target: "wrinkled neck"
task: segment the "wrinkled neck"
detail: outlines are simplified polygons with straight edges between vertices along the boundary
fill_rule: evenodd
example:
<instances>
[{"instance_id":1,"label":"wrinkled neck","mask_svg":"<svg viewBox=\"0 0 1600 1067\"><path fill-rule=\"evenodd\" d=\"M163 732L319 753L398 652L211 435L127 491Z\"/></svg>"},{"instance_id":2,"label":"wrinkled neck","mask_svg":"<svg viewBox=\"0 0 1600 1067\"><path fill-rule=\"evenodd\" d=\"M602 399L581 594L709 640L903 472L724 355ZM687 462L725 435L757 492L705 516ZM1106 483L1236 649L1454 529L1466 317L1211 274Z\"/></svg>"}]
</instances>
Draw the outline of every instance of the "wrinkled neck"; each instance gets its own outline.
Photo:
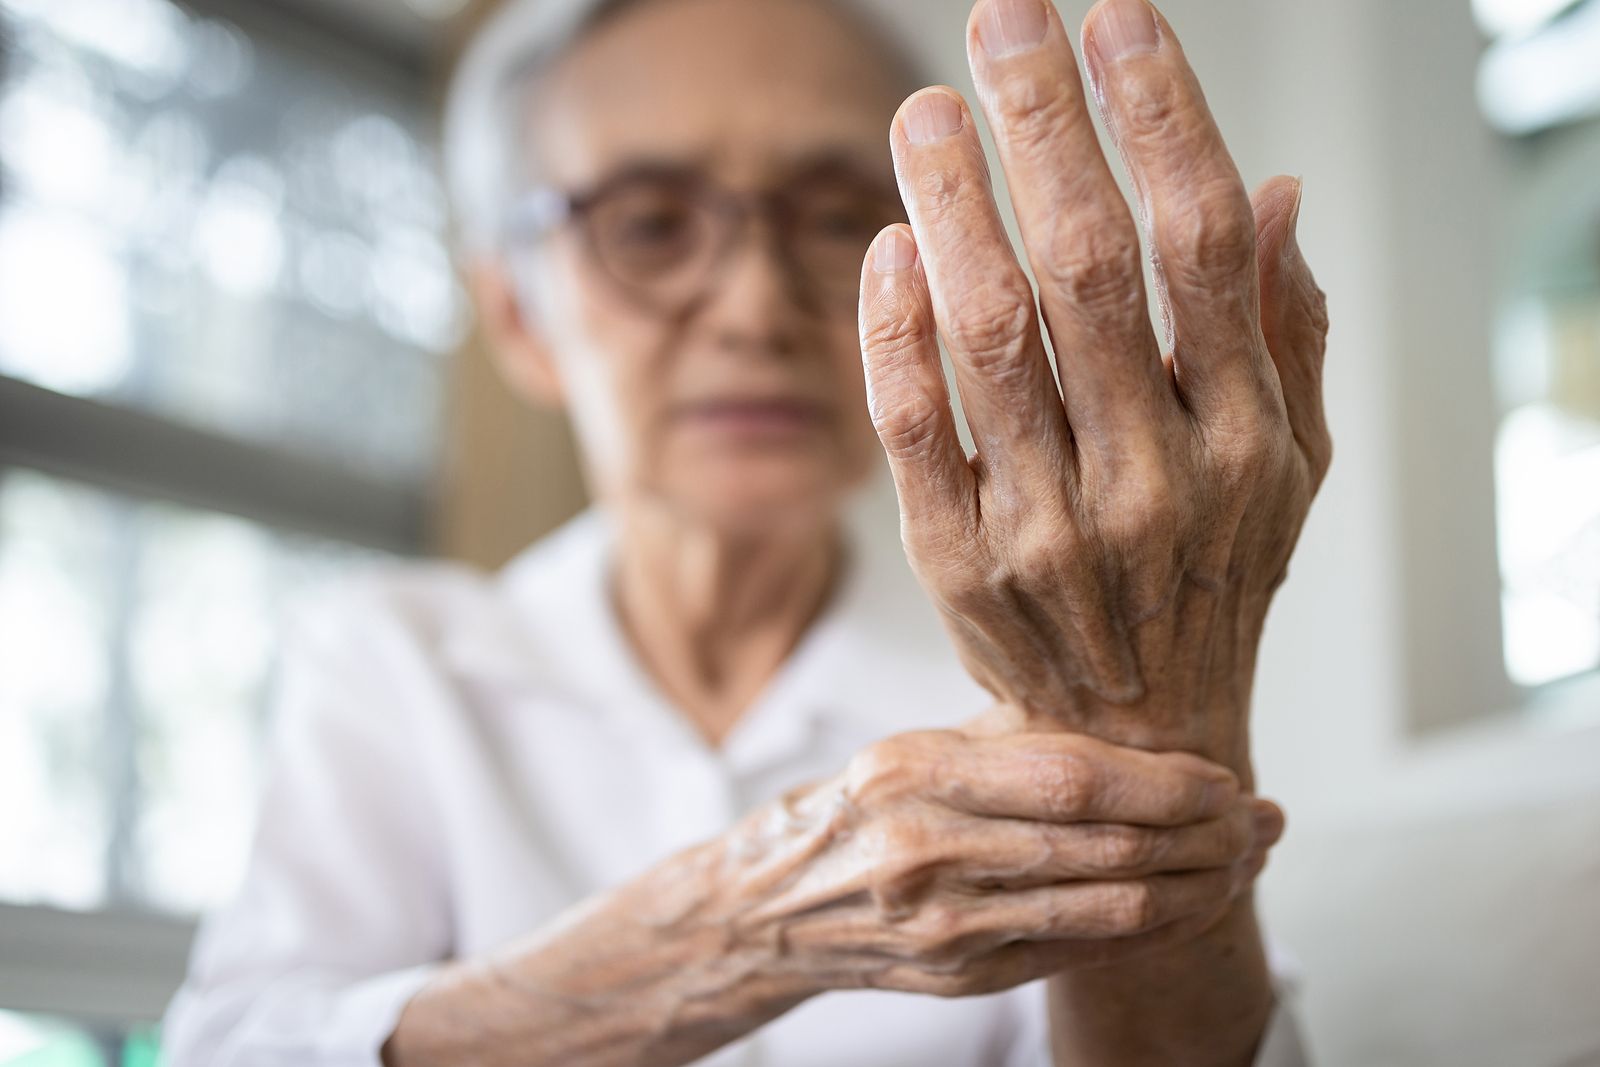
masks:
<instances>
[{"instance_id":1,"label":"wrinkled neck","mask_svg":"<svg viewBox=\"0 0 1600 1067\"><path fill-rule=\"evenodd\" d=\"M826 604L843 564L842 538L836 521L812 528L736 535L685 522L675 517L639 509L620 514L610 591L622 628L648 673L712 746L719 744L770 681Z\"/></svg>"}]
</instances>

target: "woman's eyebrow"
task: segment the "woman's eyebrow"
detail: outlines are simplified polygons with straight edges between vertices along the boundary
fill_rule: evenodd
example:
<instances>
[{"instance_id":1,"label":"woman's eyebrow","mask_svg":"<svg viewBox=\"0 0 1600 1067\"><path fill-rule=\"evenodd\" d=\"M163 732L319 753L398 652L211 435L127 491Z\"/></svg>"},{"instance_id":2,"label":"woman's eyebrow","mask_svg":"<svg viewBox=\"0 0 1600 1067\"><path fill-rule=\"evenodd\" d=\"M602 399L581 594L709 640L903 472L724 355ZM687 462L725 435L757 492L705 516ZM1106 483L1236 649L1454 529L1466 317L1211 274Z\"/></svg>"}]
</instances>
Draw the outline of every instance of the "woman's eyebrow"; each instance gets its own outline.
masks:
<instances>
[{"instance_id":1,"label":"woman's eyebrow","mask_svg":"<svg viewBox=\"0 0 1600 1067\"><path fill-rule=\"evenodd\" d=\"M889 174L889 156L887 146L882 151L880 159L875 159L858 148L839 146L829 146L805 151L792 157L786 161L784 168L786 175L806 175L818 173L843 173L858 177L873 178L879 170ZM882 165L874 167L874 161Z\"/></svg>"},{"instance_id":2,"label":"woman's eyebrow","mask_svg":"<svg viewBox=\"0 0 1600 1067\"><path fill-rule=\"evenodd\" d=\"M780 182L815 176L840 175L871 182L889 178L887 149L878 167L870 156L859 148L839 145L828 145L808 149L783 157L772 170L772 177ZM668 153L654 152L624 156L602 172L592 184L596 186L638 178L680 179L713 174L717 153L701 150Z\"/></svg>"},{"instance_id":3,"label":"woman's eyebrow","mask_svg":"<svg viewBox=\"0 0 1600 1067\"><path fill-rule=\"evenodd\" d=\"M693 175L705 172L705 156L698 154L679 155L639 155L623 158L602 172L600 180L604 181L642 176L662 176L671 177Z\"/></svg>"}]
</instances>

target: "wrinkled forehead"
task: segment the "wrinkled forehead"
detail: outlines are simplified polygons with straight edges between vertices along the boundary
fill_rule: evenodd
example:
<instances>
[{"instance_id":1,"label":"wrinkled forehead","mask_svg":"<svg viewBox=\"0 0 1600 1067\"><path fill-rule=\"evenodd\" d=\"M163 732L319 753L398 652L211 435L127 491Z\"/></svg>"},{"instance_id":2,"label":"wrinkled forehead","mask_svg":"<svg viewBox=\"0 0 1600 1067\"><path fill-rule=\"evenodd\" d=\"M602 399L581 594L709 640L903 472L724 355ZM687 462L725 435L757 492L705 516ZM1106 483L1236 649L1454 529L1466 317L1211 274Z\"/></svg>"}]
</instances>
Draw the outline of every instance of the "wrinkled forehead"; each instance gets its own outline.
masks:
<instances>
[{"instance_id":1,"label":"wrinkled forehead","mask_svg":"<svg viewBox=\"0 0 1600 1067\"><path fill-rule=\"evenodd\" d=\"M819 158L844 159L868 174L892 175L887 126L906 87L904 74L874 41L825 4L809 0L658 0L632 8L597 27L529 90L523 144L542 179L567 187L580 187L622 167L648 162L698 166L731 184L754 185L776 181Z\"/></svg>"}]
</instances>

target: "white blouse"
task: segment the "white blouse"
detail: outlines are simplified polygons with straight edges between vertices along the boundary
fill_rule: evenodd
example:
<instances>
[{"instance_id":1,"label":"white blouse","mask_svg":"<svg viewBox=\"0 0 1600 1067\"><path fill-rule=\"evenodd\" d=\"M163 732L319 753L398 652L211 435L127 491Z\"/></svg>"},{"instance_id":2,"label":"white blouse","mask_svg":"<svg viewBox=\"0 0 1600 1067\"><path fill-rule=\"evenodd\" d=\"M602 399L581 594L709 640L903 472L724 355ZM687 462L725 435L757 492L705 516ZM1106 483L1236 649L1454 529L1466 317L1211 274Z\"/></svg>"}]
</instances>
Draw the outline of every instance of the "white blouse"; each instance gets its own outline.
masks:
<instances>
[{"instance_id":1,"label":"white blouse","mask_svg":"<svg viewBox=\"0 0 1600 1067\"><path fill-rule=\"evenodd\" d=\"M603 513L592 509L529 548L495 576L447 563L409 563L368 574L305 604L289 634L274 701L268 773L248 869L237 898L202 922L186 982L169 1008L163 1031L168 1067L372 1067L405 1002L445 959L483 953L549 922L558 912L731 825L745 811L800 783L834 773L862 746L889 733L957 723L985 707L989 698L963 672L895 545L872 533L859 508L851 519L851 563L834 599L720 748L710 748L663 696L632 655L605 595L611 530ZM954 1000L885 991L846 991L817 997L698 1062L706 1067L981 1067L1049 1067L1043 982L998 994ZM1258 1067L1301 1067L1304 1061L1279 979L1280 1000Z\"/></svg>"}]
</instances>

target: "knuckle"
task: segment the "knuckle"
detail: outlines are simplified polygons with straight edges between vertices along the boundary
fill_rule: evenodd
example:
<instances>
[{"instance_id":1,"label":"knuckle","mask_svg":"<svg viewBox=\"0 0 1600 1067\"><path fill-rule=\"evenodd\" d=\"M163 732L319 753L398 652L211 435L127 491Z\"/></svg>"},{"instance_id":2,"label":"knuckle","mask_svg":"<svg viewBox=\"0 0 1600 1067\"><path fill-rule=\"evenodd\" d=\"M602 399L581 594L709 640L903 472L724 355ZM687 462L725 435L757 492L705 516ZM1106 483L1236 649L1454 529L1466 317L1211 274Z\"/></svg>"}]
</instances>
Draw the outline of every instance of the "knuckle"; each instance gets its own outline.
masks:
<instances>
[{"instance_id":1,"label":"knuckle","mask_svg":"<svg viewBox=\"0 0 1600 1067\"><path fill-rule=\"evenodd\" d=\"M847 763L845 781L847 798L859 805L879 804L922 794L927 782L929 769L937 760L937 753L959 735L949 730L916 730L892 735L874 742L857 751Z\"/></svg>"},{"instance_id":2,"label":"knuckle","mask_svg":"<svg viewBox=\"0 0 1600 1067\"><path fill-rule=\"evenodd\" d=\"M1011 550L1016 576L1031 585L1049 583L1056 572L1059 559L1063 554L1053 539L1044 537L1031 537Z\"/></svg>"},{"instance_id":3,"label":"knuckle","mask_svg":"<svg viewBox=\"0 0 1600 1067\"><path fill-rule=\"evenodd\" d=\"M905 884L920 884L928 879L943 865L945 852L942 838L934 829L915 819L897 820L879 839L882 869L890 876Z\"/></svg>"},{"instance_id":4,"label":"knuckle","mask_svg":"<svg viewBox=\"0 0 1600 1067\"><path fill-rule=\"evenodd\" d=\"M1124 471L1119 476L1116 490L1111 494L1113 506L1102 513L1098 526L1103 539L1118 546L1142 546L1141 556L1155 558L1165 554L1170 555L1178 540L1179 511L1172 480L1159 463L1145 462Z\"/></svg>"},{"instance_id":5,"label":"knuckle","mask_svg":"<svg viewBox=\"0 0 1600 1067\"><path fill-rule=\"evenodd\" d=\"M948 329L950 346L959 353L974 372L1001 383L1021 377L1028 369L1026 358L1030 331L1035 321L1033 296L1024 279L976 287L952 315Z\"/></svg>"},{"instance_id":6,"label":"knuckle","mask_svg":"<svg viewBox=\"0 0 1600 1067\"><path fill-rule=\"evenodd\" d=\"M1159 905L1155 891L1148 881L1137 881L1122 884L1111 888L1105 904L1105 917L1108 927L1114 932L1125 935L1138 933L1152 927L1158 919Z\"/></svg>"},{"instance_id":7,"label":"knuckle","mask_svg":"<svg viewBox=\"0 0 1600 1067\"><path fill-rule=\"evenodd\" d=\"M1016 575L1031 586L1047 585L1054 590L1061 589L1074 561L1078 558L1076 530L1070 521L1063 521L1053 516L1046 521L1032 524L1020 534L1015 545L1007 555L1013 559Z\"/></svg>"},{"instance_id":8,"label":"knuckle","mask_svg":"<svg viewBox=\"0 0 1600 1067\"><path fill-rule=\"evenodd\" d=\"M937 404L923 394L914 392L889 401L874 393L870 407L871 420L886 452L891 458L912 459L928 454L938 439L944 415Z\"/></svg>"},{"instance_id":9,"label":"knuckle","mask_svg":"<svg viewBox=\"0 0 1600 1067\"><path fill-rule=\"evenodd\" d=\"M1134 80L1123 85L1118 120L1122 135L1127 138L1143 141L1165 141L1187 120L1180 91L1175 79L1167 76Z\"/></svg>"},{"instance_id":10,"label":"knuckle","mask_svg":"<svg viewBox=\"0 0 1600 1067\"><path fill-rule=\"evenodd\" d=\"M1130 826L1113 825L1105 828L1097 837L1095 848L1099 867L1109 870L1128 870L1146 867L1157 858L1158 840L1152 833Z\"/></svg>"},{"instance_id":11,"label":"knuckle","mask_svg":"<svg viewBox=\"0 0 1600 1067\"><path fill-rule=\"evenodd\" d=\"M926 892L930 871L929 865L914 858L916 849L913 847L894 857L887 857L875 864L865 879L867 891L880 920L886 923L905 922L917 900Z\"/></svg>"},{"instance_id":12,"label":"knuckle","mask_svg":"<svg viewBox=\"0 0 1600 1067\"><path fill-rule=\"evenodd\" d=\"M1120 312L1143 315L1146 311L1142 289L1142 257L1138 241L1129 225L1101 225L1076 229L1063 222L1054 227L1035 266L1043 286L1082 310L1090 320Z\"/></svg>"},{"instance_id":13,"label":"knuckle","mask_svg":"<svg viewBox=\"0 0 1600 1067\"><path fill-rule=\"evenodd\" d=\"M861 339L863 349L879 361L893 365L903 360L914 357L917 349L930 339L929 329L925 318L918 307L903 293L885 293L881 299L869 305L864 309Z\"/></svg>"},{"instance_id":14,"label":"knuckle","mask_svg":"<svg viewBox=\"0 0 1600 1067\"><path fill-rule=\"evenodd\" d=\"M906 786L907 768L906 745L899 734L875 742L860 750L851 759L847 767L847 790L851 799L858 804L874 803L894 795Z\"/></svg>"},{"instance_id":15,"label":"knuckle","mask_svg":"<svg viewBox=\"0 0 1600 1067\"><path fill-rule=\"evenodd\" d=\"M930 903L918 909L908 926L907 933L911 949L919 959L931 962L946 962L958 958L965 931L962 916L954 908L938 903Z\"/></svg>"},{"instance_id":16,"label":"knuckle","mask_svg":"<svg viewBox=\"0 0 1600 1067\"><path fill-rule=\"evenodd\" d=\"M881 921L901 924L916 917L918 904L927 894L944 862L943 842L937 832L914 819L899 819L865 833L867 847L875 858L865 876L865 886Z\"/></svg>"},{"instance_id":17,"label":"knuckle","mask_svg":"<svg viewBox=\"0 0 1600 1067\"><path fill-rule=\"evenodd\" d=\"M875 869L866 880L867 892L880 923L891 924L903 921L909 912L916 891L916 887L885 871Z\"/></svg>"},{"instance_id":18,"label":"knuckle","mask_svg":"<svg viewBox=\"0 0 1600 1067\"><path fill-rule=\"evenodd\" d=\"M1214 193L1195 196L1173 211L1161 229L1164 267L1169 274L1178 273L1184 280L1202 284L1249 275L1254 269L1256 249L1254 220L1248 203L1231 185Z\"/></svg>"},{"instance_id":19,"label":"knuckle","mask_svg":"<svg viewBox=\"0 0 1600 1067\"><path fill-rule=\"evenodd\" d=\"M1088 122L1088 113L1075 96L1063 92L1060 85L1049 80L1024 76L1005 80L995 88L992 102L1000 122L1000 132L1005 139L1022 151L1044 150L1053 152L1064 138Z\"/></svg>"},{"instance_id":20,"label":"knuckle","mask_svg":"<svg viewBox=\"0 0 1600 1067\"><path fill-rule=\"evenodd\" d=\"M1226 489L1247 489L1255 485L1283 454L1285 422L1257 405L1246 403L1231 411L1217 422L1214 434L1215 450L1219 458L1219 474Z\"/></svg>"},{"instance_id":21,"label":"knuckle","mask_svg":"<svg viewBox=\"0 0 1600 1067\"><path fill-rule=\"evenodd\" d=\"M1102 785L1100 770L1093 760L1081 754L1061 754L1039 764L1037 787L1049 810L1066 819L1072 819L1092 810Z\"/></svg>"}]
</instances>

